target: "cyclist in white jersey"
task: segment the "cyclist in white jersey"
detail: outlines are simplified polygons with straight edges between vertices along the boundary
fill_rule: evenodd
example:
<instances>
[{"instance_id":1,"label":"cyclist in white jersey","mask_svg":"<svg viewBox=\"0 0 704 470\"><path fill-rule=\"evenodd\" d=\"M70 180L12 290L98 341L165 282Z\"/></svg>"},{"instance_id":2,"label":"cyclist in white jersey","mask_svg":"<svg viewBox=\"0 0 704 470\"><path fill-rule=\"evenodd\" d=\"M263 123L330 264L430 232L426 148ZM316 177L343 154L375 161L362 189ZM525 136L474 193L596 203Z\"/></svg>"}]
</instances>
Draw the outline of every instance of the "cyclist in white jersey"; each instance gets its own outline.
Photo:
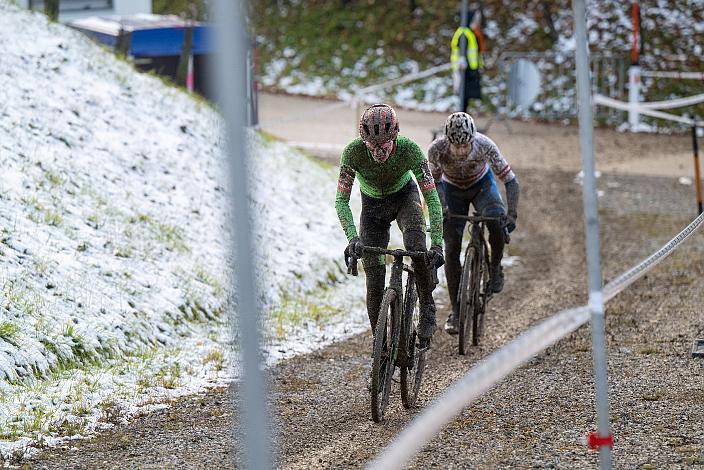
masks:
<instances>
[{"instance_id":1,"label":"cyclist in white jersey","mask_svg":"<svg viewBox=\"0 0 704 470\"><path fill-rule=\"evenodd\" d=\"M504 222L487 222L492 253L490 263L490 287L496 294L503 289L504 277L501 265L504 245L504 228L511 232L516 228L519 187L517 178L495 143L488 137L478 132L471 115L459 111L450 115L446 121L444 135L433 141L428 151L430 166L443 207L444 215L445 270L452 309L444 328L448 333L456 334L458 326L458 303L457 296L461 274L460 255L462 239L466 220L447 217L447 213L468 215L470 202L476 211L487 217L500 217ZM504 182L508 206L506 210L494 177Z\"/></svg>"}]
</instances>

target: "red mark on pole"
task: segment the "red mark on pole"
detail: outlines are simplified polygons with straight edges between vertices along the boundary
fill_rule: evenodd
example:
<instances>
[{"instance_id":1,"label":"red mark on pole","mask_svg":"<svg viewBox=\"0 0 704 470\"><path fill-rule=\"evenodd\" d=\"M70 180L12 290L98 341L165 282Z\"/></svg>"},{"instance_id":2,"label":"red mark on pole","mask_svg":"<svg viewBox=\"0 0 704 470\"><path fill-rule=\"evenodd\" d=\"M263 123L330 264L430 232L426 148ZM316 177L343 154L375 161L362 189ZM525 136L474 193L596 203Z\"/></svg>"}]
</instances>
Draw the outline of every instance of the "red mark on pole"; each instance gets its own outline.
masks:
<instances>
[{"instance_id":1,"label":"red mark on pole","mask_svg":"<svg viewBox=\"0 0 704 470\"><path fill-rule=\"evenodd\" d=\"M640 14L639 5L637 1L632 1L632 11L633 33L633 42L631 52L631 60L632 64L638 64L639 60L639 44L640 40L639 33L639 20Z\"/></svg>"},{"instance_id":2,"label":"red mark on pole","mask_svg":"<svg viewBox=\"0 0 704 470\"><path fill-rule=\"evenodd\" d=\"M588 434L588 444L589 448L593 450L597 450L602 447L607 446L613 449L613 432L607 436L600 436L595 432L593 432Z\"/></svg>"}]
</instances>

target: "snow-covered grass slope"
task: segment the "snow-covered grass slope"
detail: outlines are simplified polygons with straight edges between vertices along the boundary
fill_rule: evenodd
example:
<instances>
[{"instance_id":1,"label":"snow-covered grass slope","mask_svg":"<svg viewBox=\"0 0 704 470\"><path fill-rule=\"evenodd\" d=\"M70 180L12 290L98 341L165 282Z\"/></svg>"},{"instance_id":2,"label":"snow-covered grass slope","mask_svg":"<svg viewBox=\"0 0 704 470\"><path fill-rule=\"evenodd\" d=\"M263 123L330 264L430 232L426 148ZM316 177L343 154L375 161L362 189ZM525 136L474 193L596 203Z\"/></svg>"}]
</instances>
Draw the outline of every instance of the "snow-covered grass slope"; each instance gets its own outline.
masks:
<instances>
[{"instance_id":1,"label":"snow-covered grass slope","mask_svg":"<svg viewBox=\"0 0 704 470\"><path fill-rule=\"evenodd\" d=\"M86 433L135 412L135 406L158 406L159 401L231 379L230 332L226 319L232 297L226 217L228 201L218 115L211 107L152 76L140 74L78 33L0 0L0 248L0 450L4 455L28 443L49 443L58 438ZM346 242L333 207L336 173L281 144L251 133L249 141L252 158L252 200L257 221L256 239L268 357L270 362L366 328L362 277L349 281L338 264Z\"/></svg>"}]
</instances>

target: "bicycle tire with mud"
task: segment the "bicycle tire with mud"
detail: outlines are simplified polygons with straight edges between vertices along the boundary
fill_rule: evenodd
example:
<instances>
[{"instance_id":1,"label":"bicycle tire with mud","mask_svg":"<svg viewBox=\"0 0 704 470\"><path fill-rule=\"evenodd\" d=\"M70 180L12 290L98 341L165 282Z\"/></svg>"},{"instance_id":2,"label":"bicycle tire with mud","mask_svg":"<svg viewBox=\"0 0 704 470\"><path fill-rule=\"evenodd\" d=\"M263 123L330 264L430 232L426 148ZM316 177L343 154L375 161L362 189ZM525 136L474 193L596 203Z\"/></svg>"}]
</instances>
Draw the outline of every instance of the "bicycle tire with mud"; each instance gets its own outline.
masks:
<instances>
[{"instance_id":1,"label":"bicycle tire with mud","mask_svg":"<svg viewBox=\"0 0 704 470\"><path fill-rule=\"evenodd\" d=\"M404 298L403 317L403 328L400 346L404 350L399 350L399 355L406 359L406 363L401 366L400 383L402 403L405 408L412 408L416 404L425 366L425 357L424 352L421 354L416 346L417 336L418 312L417 303L418 297L413 276L409 276L407 280L406 291Z\"/></svg>"},{"instance_id":2,"label":"bicycle tire with mud","mask_svg":"<svg viewBox=\"0 0 704 470\"><path fill-rule=\"evenodd\" d=\"M398 335L400 331L400 325L398 319L396 296L396 291L390 288L385 291L380 308L374 335L374 340L371 385L371 409L373 422L382 422L385 410L388 405L394 367L395 353L394 349L398 347Z\"/></svg>"},{"instance_id":3,"label":"bicycle tire with mud","mask_svg":"<svg viewBox=\"0 0 704 470\"><path fill-rule=\"evenodd\" d=\"M474 314L474 307L476 303L476 292L474 284L475 277L473 274L474 266L477 256L477 251L470 239L470 244L466 247L458 295L459 317L458 351L460 355L465 355L468 350L471 333Z\"/></svg>"}]
</instances>

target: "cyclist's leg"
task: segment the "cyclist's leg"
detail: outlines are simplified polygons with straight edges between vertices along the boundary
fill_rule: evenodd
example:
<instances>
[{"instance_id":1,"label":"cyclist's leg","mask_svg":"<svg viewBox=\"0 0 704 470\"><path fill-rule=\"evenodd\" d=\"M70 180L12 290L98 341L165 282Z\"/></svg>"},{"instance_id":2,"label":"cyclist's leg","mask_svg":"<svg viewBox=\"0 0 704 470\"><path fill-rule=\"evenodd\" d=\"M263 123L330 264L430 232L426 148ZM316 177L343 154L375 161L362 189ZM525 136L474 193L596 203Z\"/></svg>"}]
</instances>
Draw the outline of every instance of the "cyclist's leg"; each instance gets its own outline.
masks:
<instances>
[{"instance_id":1,"label":"cyclist's leg","mask_svg":"<svg viewBox=\"0 0 704 470\"><path fill-rule=\"evenodd\" d=\"M400 203L397 218L397 224L402 232L406 251L426 251L425 217L421 209L420 198L416 183L412 181L398 193L403 194L403 199ZM434 288L429 267L426 262L417 262L413 259L413 266L416 277L416 283L420 305L420 321L418 335L424 338L430 338L436 327L435 308L432 292Z\"/></svg>"},{"instance_id":2,"label":"cyclist's leg","mask_svg":"<svg viewBox=\"0 0 704 470\"><path fill-rule=\"evenodd\" d=\"M362 194L362 210L360 218L360 239L365 246L388 248L390 224L397 212L388 199L375 199ZM366 299L367 307L372 333L375 331L379 310L384 292L386 271L385 257L378 255L365 255L362 259L365 272L367 290Z\"/></svg>"},{"instance_id":3,"label":"cyclist's leg","mask_svg":"<svg viewBox=\"0 0 704 470\"><path fill-rule=\"evenodd\" d=\"M482 189L472 202L478 212L487 217L500 217L506 213L504 204L492 173L488 172L486 176L481 179ZM491 282L494 291L499 292L503 286L503 275L501 267L501 262L505 242L502 228L499 222L494 221L486 223L489 233L489 242L491 249L490 271L492 278Z\"/></svg>"},{"instance_id":4,"label":"cyclist's leg","mask_svg":"<svg viewBox=\"0 0 704 470\"><path fill-rule=\"evenodd\" d=\"M455 314L459 313L457 296L461 274L461 266L460 262L462 238L466 221L461 219L449 219L444 221L443 231L445 246L445 263L444 267L448 286L448 292L451 300L452 310ZM469 208L469 200L467 197L467 191L463 190L441 180L445 192L446 202L451 213L461 215L467 215Z\"/></svg>"}]
</instances>

